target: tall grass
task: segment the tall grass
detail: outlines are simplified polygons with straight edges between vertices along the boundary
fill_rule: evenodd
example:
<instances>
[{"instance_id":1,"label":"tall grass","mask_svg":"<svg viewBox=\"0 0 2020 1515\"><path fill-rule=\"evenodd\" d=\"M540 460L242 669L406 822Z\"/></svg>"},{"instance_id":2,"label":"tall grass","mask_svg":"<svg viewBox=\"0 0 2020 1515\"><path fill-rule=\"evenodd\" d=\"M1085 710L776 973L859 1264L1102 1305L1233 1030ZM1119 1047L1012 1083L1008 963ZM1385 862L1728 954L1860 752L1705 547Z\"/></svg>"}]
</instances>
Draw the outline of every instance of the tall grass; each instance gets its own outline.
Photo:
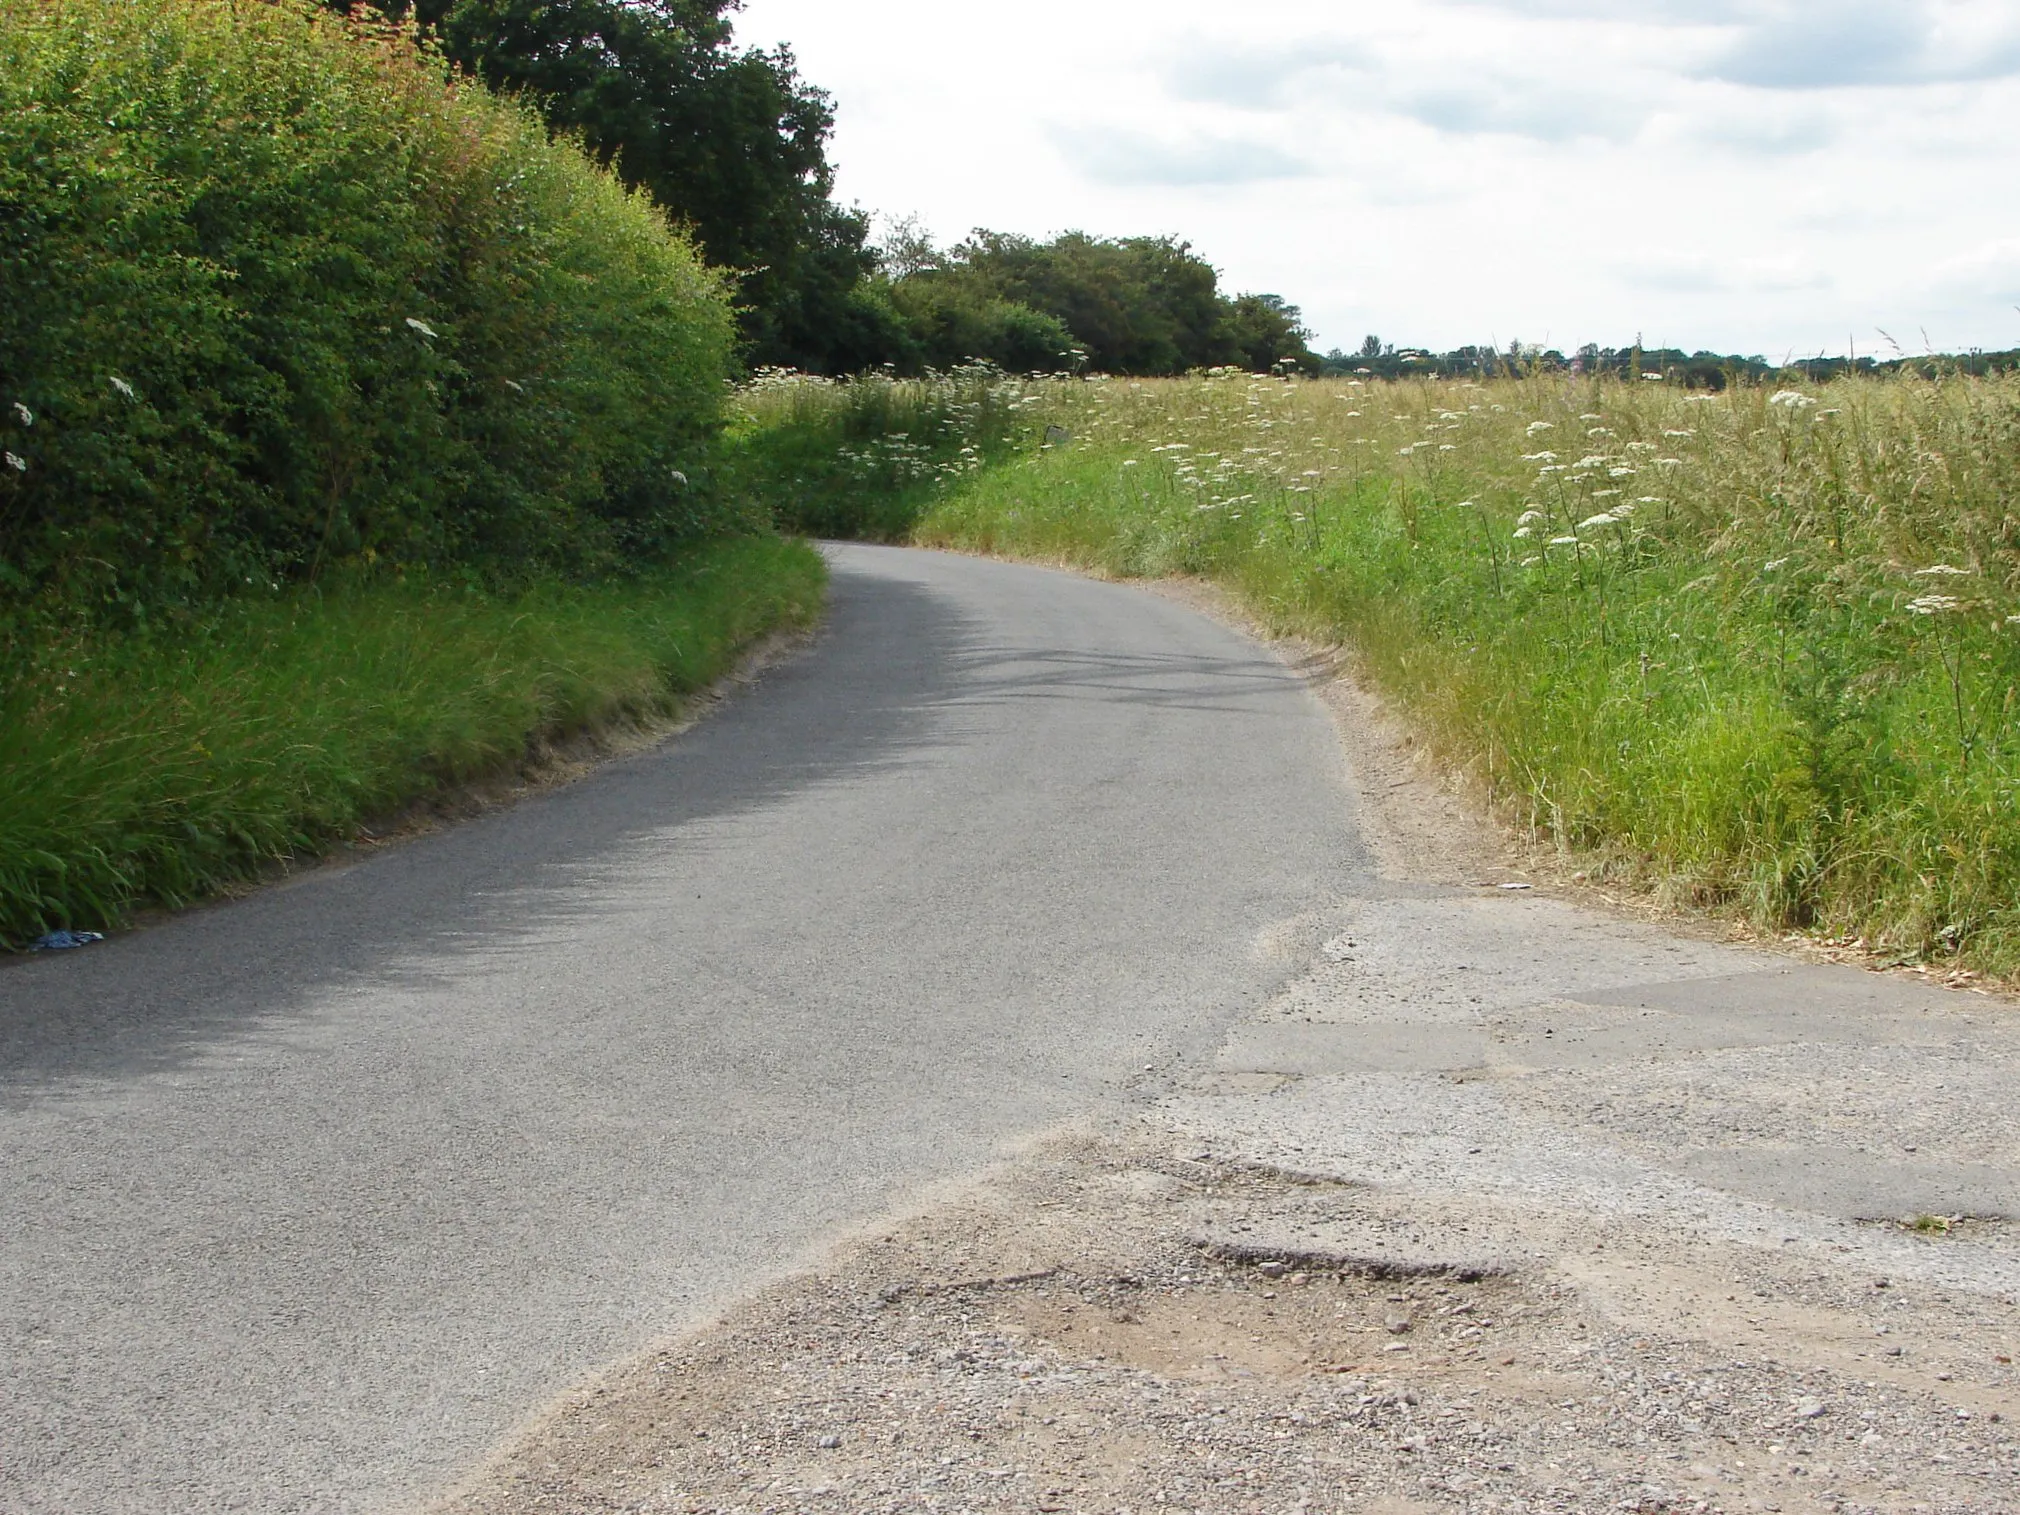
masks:
<instances>
[{"instance_id":1,"label":"tall grass","mask_svg":"<svg viewBox=\"0 0 2020 1515\"><path fill-rule=\"evenodd\" d=\"M138 903L183 903L253 874L267 861L319 847L444 786L514 767L534 740L666 712L723 671L738 647L775 625L807 625L819 609L825 569L807 546L762 536L714 544L650 574L588 587L549 586L507 596L463 588L382 583L227 602L198 625L170 635L85 638L53 652L44 677L0 691L0 946L17 945L47 929L113 926Z\"/></svg>"},{"instance_id":2,"label":"tall grass","mask_svg":"<svg viewBox=\"0 0 2020 1515\"><path fill-rule=\"evenodd\" d=\"M1825 387L1687 393L1668 384L1549 376L1471 383L1283 382L1223 373L1181 380L1053 382L1031 391L1019 413L1073 439L949 481L915 531L919 542L1066 559L1120 574L1202 573L1231 585L1274 626L1352 641L1376 682L1405 707L1446 760L1470 768L1524 821L1605 869L1771 926L1859 938L1905 956L1952 956L2004 974L2020 968L2020 379L1947 376L1843 380Z\"/></svg>"},{"instance_id":3,"label":"tall grass","mask_svg":"<svg viewBox=\"0 0 2020 1515\"><path fill-rule=\"evenodd\" d=\"M1010 455L1032 432L1031 408L1046 401L1041 382L1015 377L988 363L976 362L909 380L878 372L838 380L781 370L763 371L738 393L724 447L723 476L731 489L768 507L778 527L812 536L901 541L948 485Z\"/></svg>"}]
</instances>

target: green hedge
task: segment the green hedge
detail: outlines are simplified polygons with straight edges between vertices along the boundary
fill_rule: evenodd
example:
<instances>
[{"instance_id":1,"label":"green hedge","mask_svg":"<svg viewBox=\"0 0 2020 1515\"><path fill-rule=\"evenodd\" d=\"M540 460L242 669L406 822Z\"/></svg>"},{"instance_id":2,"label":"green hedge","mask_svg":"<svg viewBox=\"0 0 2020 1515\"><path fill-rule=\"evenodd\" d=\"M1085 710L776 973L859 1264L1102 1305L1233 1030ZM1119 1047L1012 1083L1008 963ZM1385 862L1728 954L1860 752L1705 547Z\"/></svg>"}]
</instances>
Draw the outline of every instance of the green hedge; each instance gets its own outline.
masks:
<instances>
[{"instance_id":1,"label":"green hedge","mask_svg":"<svg viewBox=\"0 0 2020 1515\"><path fill-rule=\"evenodd\" d=\"M45 660L69 633L144 623L252 586L263 593L343 567L380 573L412 566L593 573L741 523L706 483L733 340L726 289L661 213L547 133L531 112L461 84L399 32L345 21L293 0L0 0L0 536L0 650L13 668Z\"/></svg>"}]
</instances>

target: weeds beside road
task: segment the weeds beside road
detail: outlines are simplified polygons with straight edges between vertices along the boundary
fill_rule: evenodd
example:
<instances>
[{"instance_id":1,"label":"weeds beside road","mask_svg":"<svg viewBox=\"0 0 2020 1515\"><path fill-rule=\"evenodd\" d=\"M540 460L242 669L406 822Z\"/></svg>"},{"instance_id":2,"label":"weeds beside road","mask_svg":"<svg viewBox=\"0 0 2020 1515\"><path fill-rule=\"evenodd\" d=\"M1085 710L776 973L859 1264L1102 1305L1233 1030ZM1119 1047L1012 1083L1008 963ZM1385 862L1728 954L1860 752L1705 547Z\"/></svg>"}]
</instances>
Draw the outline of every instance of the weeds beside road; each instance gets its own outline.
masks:
<instances>
[{"instance_id":1,"label":"weeds beside road","mask_svg":"<svg viewBox=\"0 0 2020 1515\"><path fill-rule=\"evenodd\" d=\"M919 468L916 541L1067 561L1122 575L1201 574L1230 585L1272 627L1352 643L1373 681L1406 709L1446 762L1475 770L1500 804L1598 868L1777 929L1797 928L2007 974L2020 967L2020 591L2020 382L2006 378L1904 377L1719 393L1555 375L1480 383L1286 382L1222 373L1170 381L995 380L991 435L963 435L946 397L877 380L807 386L791 398L797 448L825 414L837 458L876 456L857 435L873 423L915 447L935 413L937 452ZM849 525L849 490L835 489L828 529ZM762 404L784 411L776 380Z\"/></svg>"},{"instance_id":2,"label":"weeds beside road","mask_svg":"<svg viewBox=\"0 0 2020 1515\"><path fill-rule=\"evenodd\" d=\"M77 642L44 678L0 691L0 944L17 945L51 926L100 927L118 923L137 902L182 903L251 876L275 859L323 846L444 786L512 769L535 740L666 713L725 671L740 648L773 627L810 624L820 607L825 571L812 548L771 538L744 538L697 550L665 569L585 587L550 585L513 594L392 583L224 604L195 629L157 638L115 637Z\"/></svg>"}]
</instances>

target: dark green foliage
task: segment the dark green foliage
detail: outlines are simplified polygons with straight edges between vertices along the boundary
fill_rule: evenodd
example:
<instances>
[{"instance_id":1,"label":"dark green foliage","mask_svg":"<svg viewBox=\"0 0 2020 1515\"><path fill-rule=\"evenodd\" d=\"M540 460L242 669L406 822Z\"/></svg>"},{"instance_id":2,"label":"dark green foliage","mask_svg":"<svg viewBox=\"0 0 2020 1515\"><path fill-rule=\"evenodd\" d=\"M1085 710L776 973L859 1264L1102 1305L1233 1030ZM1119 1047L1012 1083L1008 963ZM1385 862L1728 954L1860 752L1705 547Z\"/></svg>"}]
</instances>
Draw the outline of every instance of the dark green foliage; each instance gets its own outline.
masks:
<instances>
[{"instance_id":1,"label":"dark green foliage","mask_svg":"<svg viewBox=\"0 0 2020 1515\"><path fill-rule=\"evenodd\" d=\"M1030 371L1007 351L1028 330L1035 338L1042 328L1015 325L1010 314L1020 308L1056 322L1071 334L1077 353L1071 366L1120 375L1167 375L1221 366L1316 368L1297 309L1273 295L1246 295L1232 300L1219 293L1217 272L1182 242L1165 236L1105 240L1074 231L1048 242L981 230L944 258L916 248L895 286L894 302L928 332L945 312L975 318L992 313L995 346L970 349L1012 370Z\"/></svg>"},{"instance_id":2,"label":"dark green foliage","mask_svg":"<svg viewBox=\"0 0 2020 1515\"><path fill-rule=\"evenodd\" d=\"M829 97L799 79L791 52L736 49L727 15L736 0L416 0L382 0L382 9L418 22L454 63L497 89L529 97L557 131L576 136L629 185L647 192L694 235L712 263L737 274L747 356L755 363L838 373L889 359L903 334L862 311L857 295L874 262L865 248L866 218L831 201L833 174L824 152L834 119ZM335 9L351 10L351 0L329 0Z\"/></svg>"},{"instance_id":3,"label":"dark green foliage","mask_svg":"<svg viewBox=\"0 0 2020 1515\"><path fill-rule=\"evenodd\" d=\"M1322 363L1309 349L1310 331L1303 326L1301 311L1273 294L1250 294L1237 297L1232 303L1229 321L1232 338L1241 353L1240 364L1251 372L1296 372L1317 375Z\"/></svg>"},{"instance_id":4,"label":"dark green foliage","mask_svg":"<svg viewBox=\"0 0 2020 1515\"><path fill-rule=\"evenodd\" d=\"M539 740L665 714L726 669L739 646L779 625L808 625L819 610L825 568L807 546L758 535L702 545L636 576L574 588L551 583L505 594L437 583L355 583L224 602L169 633L79 639L37 679L0 689L0 948L17 947L47 929L115 926L138 903L180 904L250 877L275 860L319 848L452 784L516 771Z\"/></svg>"},{"instance_id":5,"label":"dark green foliage","mask_svg":"<svg viewBox=\"0 0 2020 1515\"><path fill-rule=\"evenodd\" d=\"M722 288L660 215L546 134L534 119L471 88L445 89L438 69L390 29L363 29L294 3L233 5L213 0L0 0L0 447L0 650L17 669L72 628L133 625L252 586L260 591L341 568L596 572L734 523L703 487L723 390L732 326Z\"/></svg>"},{"instance_id":6,"label":"dark green foliage","mask_svg":"<svg viewBox=\"0 0 2020 1515\"><path fill-rule=\"evenodd\" d=\"M981 360L1013 373L1049 372L1074 369L1084 356L1073 335L1060 320L1020 303L992 296L979 281L917 277L894 284L886 298L902 318L911 349L893 357L901 371L944 370Z\"/></svg>"}]
</instances>

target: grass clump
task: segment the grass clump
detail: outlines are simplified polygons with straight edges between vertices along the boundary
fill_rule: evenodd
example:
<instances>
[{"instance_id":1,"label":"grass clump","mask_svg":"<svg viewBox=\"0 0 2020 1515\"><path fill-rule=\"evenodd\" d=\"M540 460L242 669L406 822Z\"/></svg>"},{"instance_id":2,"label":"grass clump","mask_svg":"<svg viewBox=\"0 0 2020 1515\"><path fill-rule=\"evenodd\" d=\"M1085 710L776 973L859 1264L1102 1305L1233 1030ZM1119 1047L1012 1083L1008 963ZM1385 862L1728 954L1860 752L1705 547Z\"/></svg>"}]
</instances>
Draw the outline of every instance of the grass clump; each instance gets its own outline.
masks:
<instances>
[{"instance_id":1,"label":"grass clump","mask_svg":"<svg viewBox=\"0 0 2020 1515\"><path fill-rule=\"evenodd\" d=\"M1051 381L1019 412L1074 439L947 482L915 531L923 543L1062 559L1125 575L1202 574L1231 585L1273 626L1352 642L1376 683L1401 704L1447 760L1471 768L1517 817L1603 870L1776 929L1804 929L1910 958L1945 957L2004 974L2020 970L2020 460L2020 379L1939 374L1694 394L1665 383L1550 375L1479 382L1272 381L1224 371L1175 381Z\"/></svg>"},{"instance_id":2,"label":"grass clump","mask_svg":"<svg viewBox=\"0 0 2020 1515\"><path fill-rule=\"evenodd\" d=\"M0 694L0 945L17 946L52 927L111 927L139 903L181 904L253 875L272 860L319 847L440 788L514 767L534 740L664 714L724 671L740 645L778 625L808 625L818 612L826 571L806 545L754 536L706 546L655 572L578 588L552 584L505 594L418 582L359 585L228 602L176 634L81 639L50 659L47 676Z\"/></svg>"}]
</instances>

